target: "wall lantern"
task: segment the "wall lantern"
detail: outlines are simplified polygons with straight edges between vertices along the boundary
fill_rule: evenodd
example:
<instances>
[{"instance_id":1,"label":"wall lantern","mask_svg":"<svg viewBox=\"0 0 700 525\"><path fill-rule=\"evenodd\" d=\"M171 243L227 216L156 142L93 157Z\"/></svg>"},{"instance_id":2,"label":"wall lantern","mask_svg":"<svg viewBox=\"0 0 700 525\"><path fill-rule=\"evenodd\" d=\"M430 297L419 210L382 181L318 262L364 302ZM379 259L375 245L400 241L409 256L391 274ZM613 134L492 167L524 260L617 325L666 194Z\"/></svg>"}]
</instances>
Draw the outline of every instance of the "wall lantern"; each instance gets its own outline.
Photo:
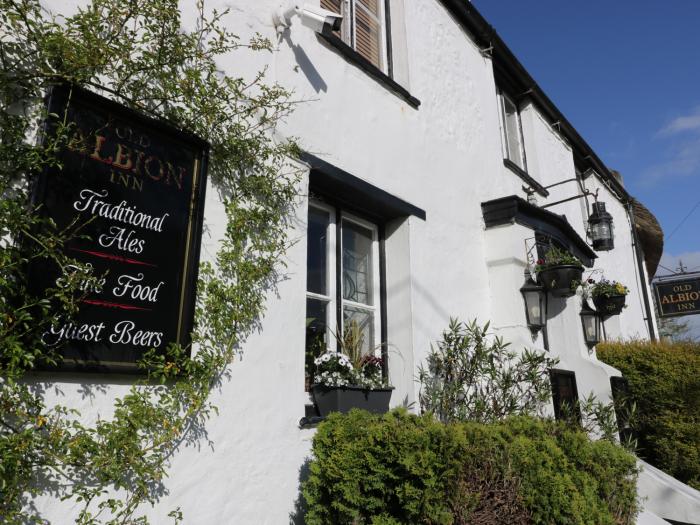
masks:
<instances>
[{"instance_id":1,"label":"wall lantern","mask_svg":"<svg viewBox=\"0 0 700 525\"><path fill-rule=\"evenodd\" d=\"M546 301L547 295L543 286L536 283L528 272L526 272L526 279L524 285L519 289L523 296L525 305L527 322L528 326L533 332L537 332L546 325Z\"/></svg>"},{"instance_id":2,"label":"wall lantern","mask_svg":"<svg viewBox=\"0 0 700 525\"><path fill-rule=\"evenodd\" d=\"M606 251L614 249L613 218L606 210L604 202L593 202L593 209L588 221L590 234L594 249L598 251Z\"/></svg>"},{"instance_id":3,"label":"wall lantern","mask_svg":"<svg viewBox=\"0 0 700 525\"><path fill-rule=\"evenodd\" d=\"M541 208L545 209L560 204L589 196L593 196L596 199L592 206L592 211L589 216L588 223L589 234L592 240L593 248L598 251L608 251L614 249L613 217L606 210L605 203L597 201L599 189L594 193L584 188L582 193L560 200L543 205ZM577 177L568 179L543 187L547 189L570 182L579 181ZM528 187L528 192L535 192Z\"/></svg>"},{"instance_id":4,"label":"wall lantern","mask_svg":"<svg viewBox=\"0 0 700 525\"><path fill-rule=\"evenodd\" d=\"M585 300L580 314L584 333L584 338L586 343L589 348L594 346L601 341L601 323L600 318L597 312L590 308Z\"/></svg>"}]
</instances>

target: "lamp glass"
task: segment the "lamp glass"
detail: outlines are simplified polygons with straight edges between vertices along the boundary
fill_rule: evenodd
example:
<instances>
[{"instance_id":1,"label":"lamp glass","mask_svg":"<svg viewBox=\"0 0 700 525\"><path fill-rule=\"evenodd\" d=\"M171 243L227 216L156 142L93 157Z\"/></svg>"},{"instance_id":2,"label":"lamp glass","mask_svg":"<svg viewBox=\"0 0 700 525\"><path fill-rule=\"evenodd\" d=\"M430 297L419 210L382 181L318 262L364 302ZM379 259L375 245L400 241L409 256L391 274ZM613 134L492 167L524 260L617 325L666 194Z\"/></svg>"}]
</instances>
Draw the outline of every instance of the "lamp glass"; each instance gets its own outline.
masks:
<instances>
[{"instance_id":1,"label":"lamp glass","mask_svg":"<svg viewBox=\"0 0 700 525\"><path fill-rule=\"evenodd\" d=\"M607 221L595 224L591 224L591 235L594 240L602 240L611 238L612 235L611 226Z\"/></svg>"},{"instance_id":2,"label":"lamp glass","mask_svg":"<svg viewBox=\"0 0 700 525\"><path fill-rule=\"evenodd\" d=\"M581 313L582 322L586 344L589 346L594 346L600 342L600 319L595 311L586 308Z\"/></svg>"},{"instance_id":3,"label":"lamp glass","mask_svg":"<svg viewBox=\"0 0 700 525\"><path fill-rule=\"evenodd\" d=\"M542 325L542 308L540 302L541 301L539 292L534 292L530 291L525 293L525 298L527 306L529 321L530 319L532 324Z\"/></svg>"},{"instance_id":4,"label":"lamp glass","mask_svg":"<svg viewBox=\"0 0 700 525\"><path fill-rule=\"evenodd\" d=\"M538 330L545 326L546 322L546 295L542 286L537 285L531 278L528 278L523 286L520 290L523 296L525 304L527 323L530 328L534 330Z\"/></svg>"},{"instance_id":5,"label":"lamp glass","mask_svg":"<svg viewBox=\"0 0 700 525\"><path fill-rule=\"evenodd\" d=\"M586 339L590 341L596 339L596 334L595 319L591 316L586 316L584 321L585 325L586 334Z\"/></svg>"}]
</instances>

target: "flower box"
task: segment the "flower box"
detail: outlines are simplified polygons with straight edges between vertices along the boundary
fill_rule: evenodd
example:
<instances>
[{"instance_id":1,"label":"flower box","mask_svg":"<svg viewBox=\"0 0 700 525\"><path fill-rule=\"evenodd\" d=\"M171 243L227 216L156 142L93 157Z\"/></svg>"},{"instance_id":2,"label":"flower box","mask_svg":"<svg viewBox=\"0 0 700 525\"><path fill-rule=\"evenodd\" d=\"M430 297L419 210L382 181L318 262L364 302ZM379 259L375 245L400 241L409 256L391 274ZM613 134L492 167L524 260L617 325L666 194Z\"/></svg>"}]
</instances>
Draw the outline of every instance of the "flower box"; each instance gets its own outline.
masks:
<instances>
[{"instance_id":1,"label":"flower box","mask_svg":"<svg viewBox=\"0 0 700 525\"><path fill-rule=\"evenodd\" d=\"M593 302L597 311L605 317L619 315L625 306L626 299L625 295L619 294L621 295L599 296L593 298Z\"/></svg>"},{"instance_id":2,"label":"flower box","mask_svg":"<svg viewBox=\"0 0 700 525\"><path fill-rule=\"evenodd\" d=\"M537 278L538 282L555 297L569 297L575 294L576 285L581 282L583 271L583 267L576 265L559 265L548 267L539 271Z\"/></svg>"},{"instance_id":3,"label":"flower box","mask_svg":"<svg viewBox=\"0 0 700 525\"><path fill-rule=\"evenodd\" d=\"M379 414L387 412L389 408L389 404L393 387L371 389L355 386L331 387L314 383L311 388L317 408L321 417L326 417L332 412L348 413L352 408L356 408Z\"/></svg>"}]
</instances>

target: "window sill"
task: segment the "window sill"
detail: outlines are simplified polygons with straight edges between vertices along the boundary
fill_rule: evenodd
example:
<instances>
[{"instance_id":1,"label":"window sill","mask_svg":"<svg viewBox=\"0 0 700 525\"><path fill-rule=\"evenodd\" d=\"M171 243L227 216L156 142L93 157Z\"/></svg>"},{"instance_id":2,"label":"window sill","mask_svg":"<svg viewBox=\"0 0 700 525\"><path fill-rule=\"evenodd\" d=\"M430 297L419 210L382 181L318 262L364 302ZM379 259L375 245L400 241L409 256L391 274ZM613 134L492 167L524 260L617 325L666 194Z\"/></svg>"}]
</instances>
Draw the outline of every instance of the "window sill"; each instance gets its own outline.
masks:
<instances>
[{"instance_id":1,"label":"window sill","mask_svg":"<svg viewBox=\"0 0 700 525\"><path fill-rule=\"evenodd\" d=\"M420 106L421 102L410 94L407 90L378 68L368 60L332 33L323 32L325 33L317 33L319 38L323 40L331 46L345 58L349 62L355 65L384 87L416 109Z\"/></svg>"},{"instance_id":2,"label":"window sill","mask_svg":"<svg viewBox=\"0 0 700 525\"><path fill-rule=\"evenodd\" d=\"M506 158L503 161L505 167L506 167L513 172L529 185L529 186L539 194L544 197L549 196L549 192L529 174L512 161Z\"/></svg>"}]
</instances>

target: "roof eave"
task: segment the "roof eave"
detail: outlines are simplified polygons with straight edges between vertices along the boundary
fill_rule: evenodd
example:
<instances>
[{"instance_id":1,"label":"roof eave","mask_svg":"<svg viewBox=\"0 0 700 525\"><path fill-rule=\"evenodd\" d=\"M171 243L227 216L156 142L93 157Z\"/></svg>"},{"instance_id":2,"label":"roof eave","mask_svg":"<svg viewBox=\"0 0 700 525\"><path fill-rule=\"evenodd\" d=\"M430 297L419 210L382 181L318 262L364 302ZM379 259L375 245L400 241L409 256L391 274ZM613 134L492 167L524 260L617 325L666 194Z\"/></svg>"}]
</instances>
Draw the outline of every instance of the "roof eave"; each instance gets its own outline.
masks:
<instances>
[{"instance_id":1,"label":"roof eave","mask_svg":"<svg viewBox=\"0 0 700 525\"><path fill-rule=\"evenodd\" d=\"M530 96L544 115L554 123L558 121L561 134L569 141L573 149L575 159L579 165L592 168L615 193L622 203L630 202L631 197L593 150L539 86L492 27L468 0L440 0L450 13L457 19L472 36L478 46L485 48L492 47L491 54L494 65L494 72L498 77L499 71L506 74L511 82L516 83L523 96Z\"/></svg>"}]
</instances>

